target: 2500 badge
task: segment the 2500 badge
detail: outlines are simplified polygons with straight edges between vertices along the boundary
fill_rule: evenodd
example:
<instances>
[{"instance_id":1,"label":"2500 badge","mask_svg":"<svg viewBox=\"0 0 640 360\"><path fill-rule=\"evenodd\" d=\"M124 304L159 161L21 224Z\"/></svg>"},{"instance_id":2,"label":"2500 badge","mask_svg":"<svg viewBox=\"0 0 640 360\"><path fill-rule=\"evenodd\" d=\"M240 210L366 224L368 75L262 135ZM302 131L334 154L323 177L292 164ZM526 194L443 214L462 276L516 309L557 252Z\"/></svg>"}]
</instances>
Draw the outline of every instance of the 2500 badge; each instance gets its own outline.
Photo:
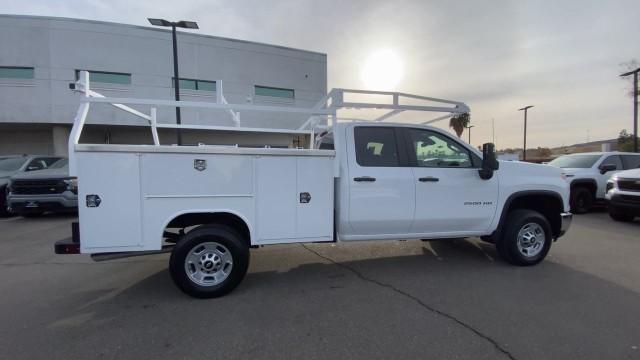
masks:
<instances>
[{"instance_id":1,"label":"2500 badge","mask_svg":"<svg viewBox=\"0 0 640 360\"><path fill-rule=\"evenodd\" d=\"M486 206L491 205L494 203L491 201L468 201L464 202L465 207L466 206Z\"/></svg>"}]
</instances>

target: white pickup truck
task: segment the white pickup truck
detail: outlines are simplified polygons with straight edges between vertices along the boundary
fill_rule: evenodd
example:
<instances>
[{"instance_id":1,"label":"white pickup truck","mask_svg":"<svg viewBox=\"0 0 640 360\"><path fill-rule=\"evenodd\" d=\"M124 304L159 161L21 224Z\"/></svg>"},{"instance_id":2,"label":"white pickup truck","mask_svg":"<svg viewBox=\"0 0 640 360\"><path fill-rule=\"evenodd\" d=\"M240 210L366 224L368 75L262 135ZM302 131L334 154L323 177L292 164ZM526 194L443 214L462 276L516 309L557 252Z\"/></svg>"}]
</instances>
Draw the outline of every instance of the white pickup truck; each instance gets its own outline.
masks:
<instances>
[{"instance_id":1,"label":"white pickup truck","mask_svg":"<svg viewBox=\"0 0 640 360\"><path fill-rule=\"evenodd\" d=\"M554 241L566 232L572 219L569 210L569 188L559 169L545 165L496 161L492 144L486 144L482 153L443 130L430 126L377 121L361 122L336 122L316 135L318 117L342 107L366 107L372 104L344 102L343 94L349 90L335 89L329 94L333 104L306 111L314 116L300 128L310 126L311 130L297 131L308 135L308 147L283 149L215 146L136 145L79 144L78 140L90 102L110 102L129 109L125 104L150 104L148 100L92 98L87 79L81 80L85 95L70 140L71 172L77 176L79 188L79 228L75 227L73 240L56 243L56 253L87 253L98 259L171 251L169 266L174 283L187 294L204 298L224 295L236 287L244 277L248 267L251 247L288 243L476 237L495 244L501 257L514 265L533 265L544 259ZM449 112L453 114L469 110L461 103L396 93L366 92L394 97L391 104L374 103L376 108ZM208 104L157 100L157 106L195 106L226 110L248 105ZM403 96L445 102L454 107L399 105L397 100ZM156 127L188 127L184 125L156 124L152 109L150 124L156 140ZM279 111L283 109L263 106L260 110ZM210 130L225 131L218 126Z\"/></svg>"}]
</instances>

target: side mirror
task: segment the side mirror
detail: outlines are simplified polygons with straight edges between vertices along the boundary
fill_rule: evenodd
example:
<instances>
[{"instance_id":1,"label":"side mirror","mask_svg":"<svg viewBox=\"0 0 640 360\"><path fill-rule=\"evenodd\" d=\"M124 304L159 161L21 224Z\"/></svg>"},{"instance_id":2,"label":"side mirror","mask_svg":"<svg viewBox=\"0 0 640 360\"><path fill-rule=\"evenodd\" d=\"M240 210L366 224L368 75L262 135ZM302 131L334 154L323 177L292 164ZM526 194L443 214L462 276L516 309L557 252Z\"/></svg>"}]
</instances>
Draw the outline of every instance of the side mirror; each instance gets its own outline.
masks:
<instances>
[{"instance_id":1,"label":"side mirror","mask_svg":"<svg viewBox=\"0 0 640 360\"><path fill-rule=\"evenodd\" d=\"M41 169L37 166L28 166L26 170L27 171L33 171Z\"/></svg>"},{"instance_id":2,"label":"side mirror","mask_svg":"<svg viewBox=\"0 0 640 360\"><path fill-rule=\"evenodd\" d=\"M602 174L604 174L610 171L616 170L617 168L615 164L604 164L599 167L601 175Z\"/></svg>"},{"instance_id":3,"label":"side mirror","mask_svg":"<svg viewBox=\"0 0 640 360\"><path fill-rule=\"evenodd\" d=\"M494 144L490 143L484 143L483 146L483 156L481 169L479 171L479 175L483 180L487 180L492 178L494 171L499 169L499 163L496 158L495 148Z\"/></svg>"}]
</instances>

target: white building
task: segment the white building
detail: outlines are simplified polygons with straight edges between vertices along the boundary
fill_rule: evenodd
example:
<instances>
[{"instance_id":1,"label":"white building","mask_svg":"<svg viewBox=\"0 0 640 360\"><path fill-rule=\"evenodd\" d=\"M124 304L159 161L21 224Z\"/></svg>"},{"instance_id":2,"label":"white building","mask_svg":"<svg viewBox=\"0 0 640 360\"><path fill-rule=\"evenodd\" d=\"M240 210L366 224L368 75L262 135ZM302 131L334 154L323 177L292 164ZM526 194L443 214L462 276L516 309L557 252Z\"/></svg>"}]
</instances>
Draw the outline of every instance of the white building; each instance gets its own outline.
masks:
<instances>
[{"instance_id":1,"label":"white building","mask_svg":"<svg viewBox=\"0 0 640 360\"><path fill-rule=\"evenodd\" d=\"M79 94L69 89L81 70L90 70L92 89L107 96L164 99L173 99L173 66L171 32L165 29L76 19L30 16L0 15L0 154L34 153L65 155L69 131L79 104ZM326 54L283 47L204 35L196 32L178 32L178 42L182 100L216 102L216 90L222 86L224 95L229 103L282 104L294 107L311 107L327 92ZM87 130L81 142L102 143L152 143L151 135L143 120L105 104L95 104L89 114ZM207 133L192 131L183 133L183 143L262 145L265 141L263 137L259 142L250 134L228 133ZM279 114L254 114L241 112L243 126L295 128L306 120L305 115ZM182 122L188 124L233 125L230 115L223 111L182 109ZM293 135L273 135L266 141L273 146L297 146ZM158 109L158 122L175 123L175 108ZM175 133L171 131L160 132L161 143L175 143ZM148 114L148 107L134 106Z\"/></svg>"}]
</instances>

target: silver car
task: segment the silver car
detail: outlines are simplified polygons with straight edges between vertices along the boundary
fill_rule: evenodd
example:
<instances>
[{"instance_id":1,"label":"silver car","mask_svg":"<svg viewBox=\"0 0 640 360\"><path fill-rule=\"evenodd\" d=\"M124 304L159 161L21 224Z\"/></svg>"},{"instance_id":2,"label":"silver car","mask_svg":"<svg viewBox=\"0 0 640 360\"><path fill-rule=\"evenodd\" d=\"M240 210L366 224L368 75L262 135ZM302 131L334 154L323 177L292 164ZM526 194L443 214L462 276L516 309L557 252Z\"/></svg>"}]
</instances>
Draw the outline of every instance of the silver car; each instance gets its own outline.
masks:
<instances>
[{"instance_id":1,"label":"silver car","mask_svg":"<svg viewBox=\"0 0 640 360\"><path fill-rule=\"evenodd\" d=\"M46 169L54 163L64 158L63 157L57 156L27 155L13 155L11 156L0 156L0 216L4 216L8 214L6 200L7 186L12 176L22 173Z\"/></svg>"},{"instance_id":2,"label":"silver car","mask_svg":"<svg viewBox=\"0 0 640 360\"><path fill-rule=\"evenodd\" d=\"M25 216L38 216L48 211L55 212L72 212L77 211L77 182L76 178L70 177L68 169L68 159L62 159L52 165L47 169L19 174L12 177L8 186L7 205L10 211L15 214Z\"/></svg>"}]
</instances>

